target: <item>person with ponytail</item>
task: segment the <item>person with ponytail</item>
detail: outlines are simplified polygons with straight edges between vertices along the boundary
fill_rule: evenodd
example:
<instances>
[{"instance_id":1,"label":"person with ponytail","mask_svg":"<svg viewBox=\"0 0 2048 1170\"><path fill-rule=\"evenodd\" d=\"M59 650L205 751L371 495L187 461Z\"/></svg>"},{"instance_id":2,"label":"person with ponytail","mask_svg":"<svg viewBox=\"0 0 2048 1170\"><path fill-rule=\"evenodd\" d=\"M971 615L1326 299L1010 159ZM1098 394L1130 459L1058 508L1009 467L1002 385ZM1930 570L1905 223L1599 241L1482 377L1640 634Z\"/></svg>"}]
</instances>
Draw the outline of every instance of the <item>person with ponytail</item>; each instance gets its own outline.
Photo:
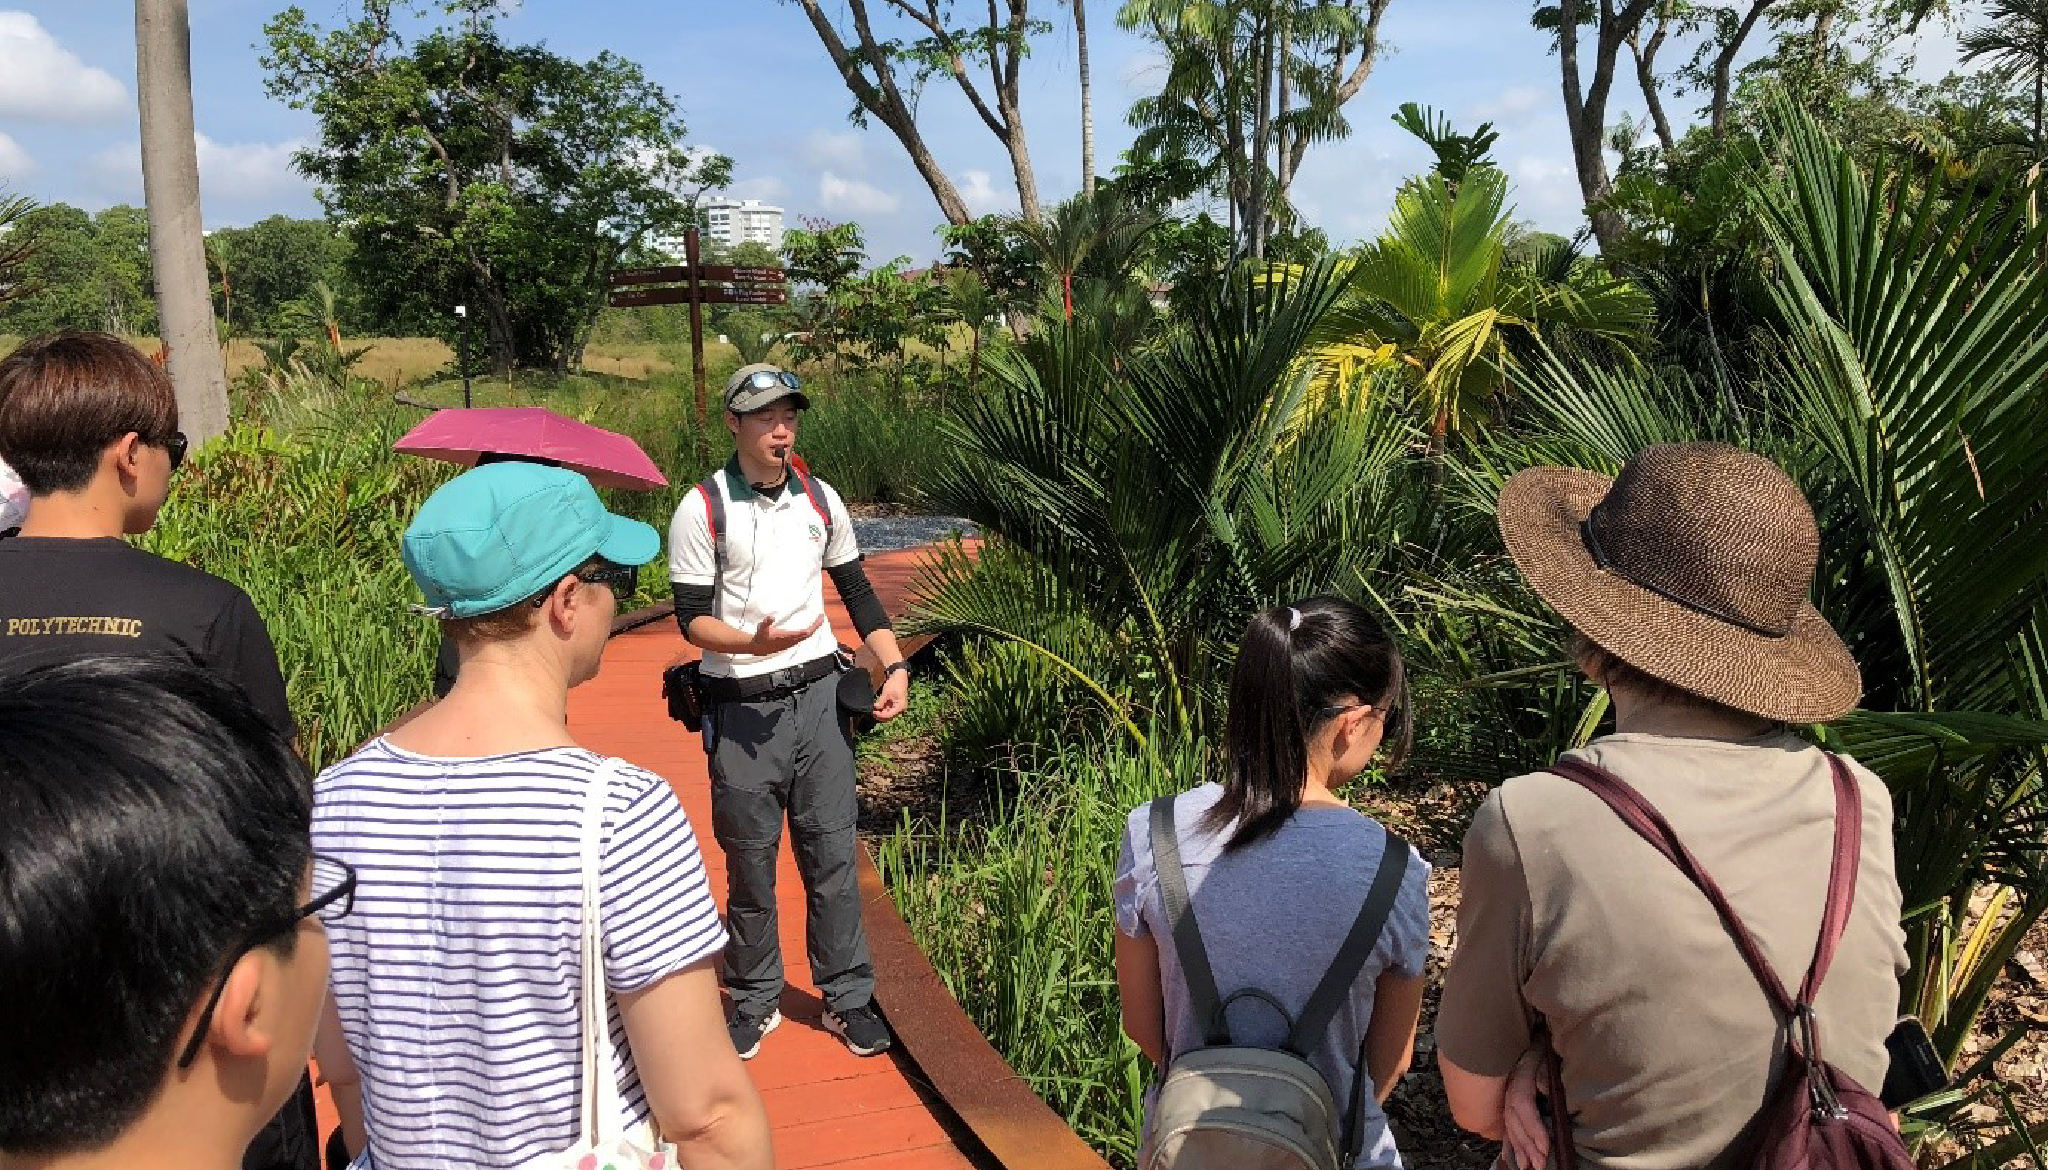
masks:
<instances>
[{"instance_id":1,"label":"person with ponytail","mask_svg":"<svg viewBox=\"0 0 2048 1170\"><path fill-rule=\"evenodd\" d=\"M1352 809L1335 789L1361 773L1384 746L1397 766L1411 740L1402 657L1389 634L1356 604L1324 596L1266 610L1250 621L1233 671L1225 733L1225 775L1174 797L1173 819L1189 900L1220 996L1258 989L1229 1003L1225 1015L1233 1044L1279 1048L1356 921L1389 845L1410 852L1391 910L1340 1011L1304 1055L1324 1078L1336 1103L1352 1102L1355 1076L1369 1076L1371 1092L1359 1094L1355 1167L1399 1167L1402 1163L1381 1107L1411 1062L1429 944L1426 862L1374 820ZM1151 846L1150 805L1130 812L1115 873L1116 963L1123 1028L1156 1067L1204 1045L1205 1023L1195 1018Z\"/></svg>"}]
</instances>

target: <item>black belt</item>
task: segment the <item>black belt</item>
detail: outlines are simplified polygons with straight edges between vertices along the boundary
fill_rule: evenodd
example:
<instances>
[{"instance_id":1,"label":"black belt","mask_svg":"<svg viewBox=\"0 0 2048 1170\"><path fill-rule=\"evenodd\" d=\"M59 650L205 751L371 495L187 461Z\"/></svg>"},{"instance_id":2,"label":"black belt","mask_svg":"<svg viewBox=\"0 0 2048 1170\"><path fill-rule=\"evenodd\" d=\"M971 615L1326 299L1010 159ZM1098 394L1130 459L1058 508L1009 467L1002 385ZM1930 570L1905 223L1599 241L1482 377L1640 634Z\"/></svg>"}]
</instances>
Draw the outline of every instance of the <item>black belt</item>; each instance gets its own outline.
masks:
<instances>
[{"instance_id":1,"label":"black belt","mask_svg":"<svg viewBox=\"0 0 2048 1170\"><path fill-rule=\"evenodd\" d=\"M785 697L821 679L836 673L839 668L837 653L756 676L738 677L703 676L701 684L706 697L711 702L752 701Z\"/></svg>"}]
</instances>

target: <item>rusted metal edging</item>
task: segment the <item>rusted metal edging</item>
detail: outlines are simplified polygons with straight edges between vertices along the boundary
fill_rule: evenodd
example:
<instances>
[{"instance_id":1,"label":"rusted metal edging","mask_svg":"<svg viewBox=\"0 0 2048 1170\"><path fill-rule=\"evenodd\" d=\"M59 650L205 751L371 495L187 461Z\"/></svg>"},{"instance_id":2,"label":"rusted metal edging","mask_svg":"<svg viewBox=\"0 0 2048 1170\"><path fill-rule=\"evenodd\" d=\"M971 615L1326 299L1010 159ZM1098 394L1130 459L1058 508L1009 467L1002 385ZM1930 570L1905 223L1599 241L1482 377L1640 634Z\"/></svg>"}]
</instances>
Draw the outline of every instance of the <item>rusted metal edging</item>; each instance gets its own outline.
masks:
<instances>
[{"instance_id":1,"label":"rusted metal edging","mask_svg":"<svg viewBox=\"0 0 2048 1170\"><path fill-rule=\"evenodd\" d=\"M1069 1127L1002 1058L952 996L900 916L865 847L857 859L863 914L876 980L876 997L900 1046L914 1060L938 1095L1004 1170L1109 1170L1108 1164Z\"/></svg>"}]
</instances>

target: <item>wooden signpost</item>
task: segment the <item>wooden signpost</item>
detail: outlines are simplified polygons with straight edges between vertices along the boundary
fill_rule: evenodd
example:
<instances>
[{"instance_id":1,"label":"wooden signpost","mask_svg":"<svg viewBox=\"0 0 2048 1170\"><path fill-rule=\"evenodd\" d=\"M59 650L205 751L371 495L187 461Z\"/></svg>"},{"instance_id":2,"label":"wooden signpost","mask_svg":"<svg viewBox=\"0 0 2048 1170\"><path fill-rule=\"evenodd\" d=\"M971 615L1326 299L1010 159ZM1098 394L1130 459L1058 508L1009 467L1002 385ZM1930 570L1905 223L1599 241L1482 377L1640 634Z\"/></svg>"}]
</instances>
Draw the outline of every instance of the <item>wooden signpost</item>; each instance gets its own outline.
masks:
<instances>
[{"instance_id":1,"label":"wooden signpost","mask_svg":"<svg viewBox=\"0 0 2048 1170\"><path fill-rule=\"evenodd\" d=\"M697 418L701 428L707 424L707 392L703 345L702 305L711 304L781 305L787 303L786 273L780 268L701 264L699 230L693 227L685 231L686 264L614 270L609 277L608 306L626 308L665 304L687 304L689 308Z\"/></svg>"}]
</instances>

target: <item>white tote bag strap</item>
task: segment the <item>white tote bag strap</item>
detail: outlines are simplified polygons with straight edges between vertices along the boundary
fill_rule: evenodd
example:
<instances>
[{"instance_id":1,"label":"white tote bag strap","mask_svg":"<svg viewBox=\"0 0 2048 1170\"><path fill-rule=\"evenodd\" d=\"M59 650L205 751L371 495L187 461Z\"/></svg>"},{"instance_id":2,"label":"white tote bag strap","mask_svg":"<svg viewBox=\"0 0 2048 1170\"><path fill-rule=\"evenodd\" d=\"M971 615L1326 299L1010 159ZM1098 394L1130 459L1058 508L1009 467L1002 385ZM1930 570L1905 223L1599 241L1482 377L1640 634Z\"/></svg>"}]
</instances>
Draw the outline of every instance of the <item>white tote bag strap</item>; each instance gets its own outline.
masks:
<instances>
[{"instance_id":1,"label":"white tote bag strap","mask_svg":"<svg viewBox=\"0 0 2048 1170\"><path fill-rule=\"evenodd\" d=\"M591 1148L617 1134L623 1128L624 1104L613 1069L615 1053L609 1030L609 997L604 972L601 879L605 801L620 761L607 757L592 774L581 823L581 1053L584 1091L581 1099L579 1139L582 1148Z\"/></svg>"}]
</instances>

